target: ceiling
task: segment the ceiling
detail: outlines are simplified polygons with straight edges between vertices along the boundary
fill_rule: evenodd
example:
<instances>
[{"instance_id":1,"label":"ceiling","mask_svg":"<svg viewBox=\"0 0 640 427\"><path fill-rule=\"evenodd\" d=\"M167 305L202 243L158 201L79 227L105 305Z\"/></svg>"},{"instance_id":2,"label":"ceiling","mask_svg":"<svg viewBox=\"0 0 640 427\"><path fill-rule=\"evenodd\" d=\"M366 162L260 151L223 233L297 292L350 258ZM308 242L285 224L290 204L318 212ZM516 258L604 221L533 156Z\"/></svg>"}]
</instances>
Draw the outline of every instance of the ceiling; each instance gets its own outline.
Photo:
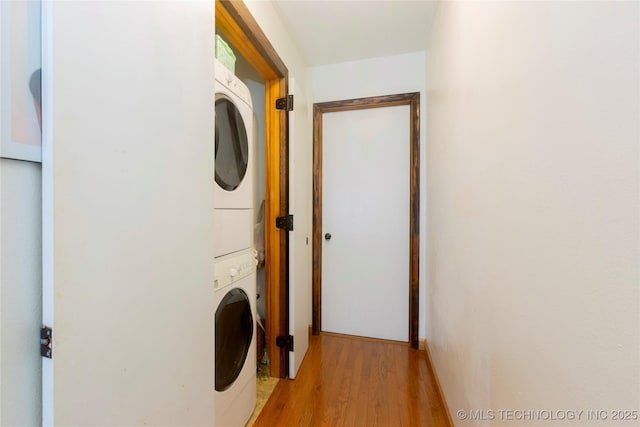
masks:
<instances>
[{"instance_id":1,"label":"ceiling","mask_svg":"<svg viewBox=\"0 0 640 427\"><path fill-rule=\"evenodd\" d=\"M436 7L437 1L417 0L412 1L396 0L377 1L367 0L277 0L274 3L289 32L309 65L315 66L426 50L429 31Z\"/></svg>"}]
</instances>

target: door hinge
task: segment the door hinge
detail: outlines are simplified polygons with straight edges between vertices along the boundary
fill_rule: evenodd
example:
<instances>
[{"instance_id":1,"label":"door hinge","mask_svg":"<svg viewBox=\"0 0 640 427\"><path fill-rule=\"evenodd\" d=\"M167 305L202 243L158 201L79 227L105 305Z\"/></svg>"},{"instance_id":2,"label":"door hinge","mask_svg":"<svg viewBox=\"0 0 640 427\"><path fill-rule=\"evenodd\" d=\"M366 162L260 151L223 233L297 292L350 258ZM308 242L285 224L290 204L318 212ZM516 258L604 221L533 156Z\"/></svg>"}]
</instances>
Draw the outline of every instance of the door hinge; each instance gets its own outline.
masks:
<instances>
[{"instance_id":1,"label":"door hinge","mask_svg":"<svg viewBox=\"0 0 640 427\"><path fill-rule=\"evenodd\" d=\"M292 95L288 95L285 97L276 99L276 109L279 110L289 111L293 111L294 107L294 96Z\"/></svg>"},{"instance_id":2,"label":"door hinge","mask_svg":"<svg viewBox=\"0 0 640 427\"><path fill-rule=\"evenodd\" d=\"M294 216L292 215L286 215L288 216L284 216L278 217L276 219L276 228L283 229L287 231L293 231L294 229Z\"/></svg>"},{"instance_id":3,"label":"door hinge","mask_svg":"<svg viewBox=\"0 0 640 427\"><path fill-rule=\"evenodd\" d=\"M52 328L47 326L43 325L40 330L40 348L41 356L47 358L52 359L52 333L53 335Z\"/></svg>"},{"instance_id":4,"label":"door hinge","mask_svg":"<svg viewBox=\"0 0 640 427\"><path fill-rule=\"evenodd\" d=\"M291 335L288 335L284 336L277 336L276 339L276 344L277 346L282 348L282 347L286 348L290 352L294 351L294 337Z\"/></svg>"}]
</instances>

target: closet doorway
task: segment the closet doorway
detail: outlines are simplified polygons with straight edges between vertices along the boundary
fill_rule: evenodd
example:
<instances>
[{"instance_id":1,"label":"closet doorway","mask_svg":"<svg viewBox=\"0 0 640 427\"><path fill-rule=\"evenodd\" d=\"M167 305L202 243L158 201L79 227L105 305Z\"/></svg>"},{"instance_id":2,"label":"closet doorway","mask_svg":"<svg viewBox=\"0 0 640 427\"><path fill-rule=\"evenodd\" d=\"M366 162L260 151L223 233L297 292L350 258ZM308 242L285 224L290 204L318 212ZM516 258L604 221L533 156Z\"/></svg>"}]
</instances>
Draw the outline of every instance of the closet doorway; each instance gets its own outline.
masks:
<instances>
[{"instance_id":1,"label":"closet doorway","mask_svg":"<svg viewBox=\"0 0 640 427\"><path fill-rule=\"evenodd\" d=\"M216 32L228 42L247 64L241 64L245 76L255 82L249 85L252 93L264 85L263 122L259 125L263 126L264 142L260 141L264 161L263 169L258 169L258 188L264 189L263 223L264 227L264 263L258 275L264 277L264 294L260 294L261 304L264 310L265 346L271 358L271 377L282 377L287 375L289 358L287 348L277 346L276 337L288 335L288 232L276 227L276 217L287 216L288 208L289 175L288 170L288 114L275 108L277 99L286 97L288 90L288 72L287 68L243 2L215 0L215 22ZM255 209L258 216L262 203L257 198ZM261 110L254 105L254 111Z\"/></svg>"}]
</instances>

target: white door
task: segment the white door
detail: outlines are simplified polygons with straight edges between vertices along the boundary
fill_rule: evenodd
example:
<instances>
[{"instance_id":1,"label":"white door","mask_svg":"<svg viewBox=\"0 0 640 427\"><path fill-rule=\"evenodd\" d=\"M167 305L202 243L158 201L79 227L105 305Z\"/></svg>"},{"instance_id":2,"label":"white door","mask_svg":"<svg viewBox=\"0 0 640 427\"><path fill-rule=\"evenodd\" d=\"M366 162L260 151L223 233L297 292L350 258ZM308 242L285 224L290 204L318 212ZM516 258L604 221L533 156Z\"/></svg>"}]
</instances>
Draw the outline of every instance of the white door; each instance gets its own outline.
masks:
<instances>
[{"instance_id":1,"label":"white door","mask_svg":"<svg viewBox=\"0 0 640 427\"><path fill-rule=\"evenodd\" d=\"M409 260L409 105L323 114L322 223L322 327L324 331L408 342Z\"/></svg>"},{"instance_id":2,"label":"white door","mask_svg":"<svg viewBox=\"0 0 640 427\"><path fill-rule=\"evenodd\" d=\"M300 129L300 123L295 120L296 113L305 118L306 112L306 103L301 90L296 90L295 79L289 78L289 93L293 95L295 91L295 109L289 113L289 212L294 215L294 231L289 233L289 334L294 337L294 351L289 353L289 378L294 379L299 369L308 348L309 301L308 282L305 276L305 260L307 259L306 238L308 231L302 215L295 216L296 212L305 212L305 196L309 190L302 184L303 174L297 174L298 170L303 165L296 159L303 159L303 154L296 151L295 135L304 133L304 129Z\"/></svg>"},{"instance_id":3,"label":"white door","mask_svg":"<svg viewBox=\"0 0 640 427\"><path fill-rule=\"evenodd\" d=\"M214 69L214 2L83 2L43 2L43 322L53 327L53 359L43 359L43 424L48 425L176 425L213 426L213 214Z\"/></svg>"}]
</instances>

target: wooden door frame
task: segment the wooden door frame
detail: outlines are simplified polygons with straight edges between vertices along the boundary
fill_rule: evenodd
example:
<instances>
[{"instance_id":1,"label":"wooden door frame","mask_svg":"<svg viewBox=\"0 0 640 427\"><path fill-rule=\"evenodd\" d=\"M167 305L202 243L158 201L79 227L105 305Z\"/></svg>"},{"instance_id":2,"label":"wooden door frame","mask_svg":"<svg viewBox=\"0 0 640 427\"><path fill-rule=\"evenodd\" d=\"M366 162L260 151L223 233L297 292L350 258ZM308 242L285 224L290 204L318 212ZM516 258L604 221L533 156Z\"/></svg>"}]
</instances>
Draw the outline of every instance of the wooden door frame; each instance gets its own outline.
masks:
<instances>
[{"instance_id":1,"label":"wooden door frame","mask_svg":"<svg viewBox=\"0 0 640 427\"><path fill-rule=\"evenodd\" d=\"M286 215L288 211L289 172L288 167L288 113L275 109L275 100L286 96L288 92L288 69L244 3L238 0L215 0L215 28L249 63L261 76L265 81L265 153L266 157L265 214L265 243L266 255L265 260L266 300L266 330L265 343L271 358L271 376L283 378L287 375L289 358L287 349L276 346L276 337L288 335L288 239L287 232L275 227L276 217Z\"/></svg>"},{"instance_id":2,"label":"wooden door frame","mask_svg":"<svg viewBox=\"0 0 640 427\"><path fill-rule=\"evenodd\" d=\"M420 96L419 92L335 101L314 104L313 113L313 254L312 313L312 333L317 336L321 330L321 311L322 305L321 294L322 250L322 142L323 114L327 113L408 105L410 110L410 198L409 261L409 343L412 348L418 349L419 305L419 221L420 191L419 187L420 161L419 155L420 145L420 119L419 114Z\"/></svg>"}]
</instances>

